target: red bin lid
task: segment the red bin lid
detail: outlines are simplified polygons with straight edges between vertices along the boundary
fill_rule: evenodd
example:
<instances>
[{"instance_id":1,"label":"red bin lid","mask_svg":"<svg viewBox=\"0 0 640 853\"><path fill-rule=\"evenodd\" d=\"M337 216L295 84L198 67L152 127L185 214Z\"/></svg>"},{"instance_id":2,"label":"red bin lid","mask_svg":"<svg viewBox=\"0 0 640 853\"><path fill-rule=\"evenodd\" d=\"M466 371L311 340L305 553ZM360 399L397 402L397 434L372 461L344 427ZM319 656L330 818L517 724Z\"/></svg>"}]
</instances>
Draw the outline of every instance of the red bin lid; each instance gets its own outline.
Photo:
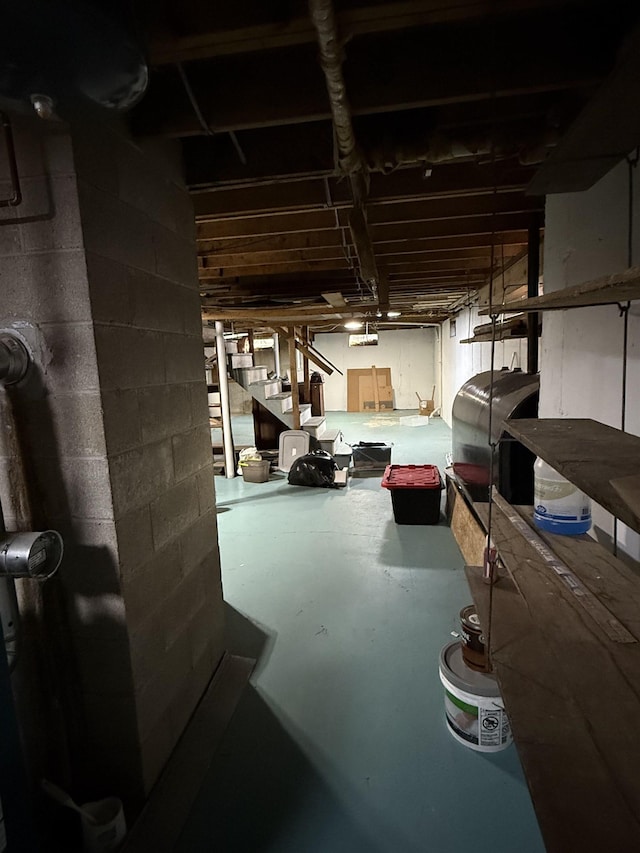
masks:
<instances>
[{"instance_id":1,"label":"red bin lid","mask_svg":"<svg viewBox=\"0 0 640 853\"><path fill-rule=\"evenodd\" d=\"M441 489L441 484L439 471L436 465L402 465L393 464L386 467L381 486L388 489Z\"/></svg>"}]
</instances>

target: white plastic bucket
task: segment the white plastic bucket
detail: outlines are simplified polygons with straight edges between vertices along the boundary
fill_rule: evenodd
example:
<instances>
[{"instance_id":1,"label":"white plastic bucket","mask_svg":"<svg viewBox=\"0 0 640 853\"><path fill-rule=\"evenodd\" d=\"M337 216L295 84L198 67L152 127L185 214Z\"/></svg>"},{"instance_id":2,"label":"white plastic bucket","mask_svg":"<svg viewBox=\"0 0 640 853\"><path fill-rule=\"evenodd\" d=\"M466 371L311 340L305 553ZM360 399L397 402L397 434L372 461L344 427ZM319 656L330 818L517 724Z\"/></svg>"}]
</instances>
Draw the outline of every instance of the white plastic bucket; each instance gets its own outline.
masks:
<instances>
[{"instance_id":1,"label":"white plastic bucket","mask_svg":"<svg viewBox=\"0 0 640 853\"><path fill-rule=\"evenodd\" d=\"M534 522L539 528L556 534L575 535L586 533L591 527L591 500L573 484L541 459L537 458L534 465Z\"/></svg>"},{"instance_id":2,"label":"white plastic bucket","mask_svg":"<svg viewBox=\"0 0 640 853\"><path fill-rule=\"evenodd\" d=\"M110 797L102 800L82 804L82 809L94 818L95 824L82 815L83 853L110 853L119 849L122 844L126 834L126 823L121 800L115 797Z\"/></svg>"},{"instance_id":3,"label":"white plastic bucket","mask_svg":"<svg viewBox=\"0 0 640 853\"><path fill-rule=\"evenodd\" d=\"M447 725L452 736L469 748L482 752L496 752L504 749L510 745L513 739L509 722L495 677L488 673L477 672L468 668L464 662L460 641L446 645L442 650L440 660L440 679L445 689L445 712Z\"/></svg>"}]
</instances>

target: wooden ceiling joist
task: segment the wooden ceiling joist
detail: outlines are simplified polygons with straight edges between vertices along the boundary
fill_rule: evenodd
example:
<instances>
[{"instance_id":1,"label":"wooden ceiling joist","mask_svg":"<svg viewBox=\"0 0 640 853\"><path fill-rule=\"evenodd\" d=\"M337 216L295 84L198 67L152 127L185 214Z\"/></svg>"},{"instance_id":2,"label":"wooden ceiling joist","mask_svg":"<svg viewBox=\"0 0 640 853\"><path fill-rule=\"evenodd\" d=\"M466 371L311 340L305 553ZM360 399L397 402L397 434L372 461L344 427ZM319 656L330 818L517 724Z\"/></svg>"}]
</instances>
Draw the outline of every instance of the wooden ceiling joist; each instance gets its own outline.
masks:
<instances>
[{"instance_id":1,"label":"wooden ceiling joist","mask_svg":"<svg viewBox=\"0 0 640 853\"><path fill-rule=\"evenodd\" d=\"M519 16L487 17L465 25L456 24L401 30L350 42L347 84L354 115L369 114L502 97L596 85L610 70L611 42L618 37L614 25L594 27L579 4L560 5L551 15L548 9ZM330 119L330 112L315 42L278 49L253 52L250 64L244 55L220 56L205 64L191 63L190 80L204 116L218 132ZM182 87L176 73L170 67L162 70L136 113L136 126L141 132L181 136L203 132L187 100L177 98ZM500 46L500 64L487 64L487 46L490 42ZM429 68L447 67L447 74L425 74L425 57L429 57ZM174 113L167 115L166 103L174 104ZM544 44L544 62L540 61L540 44Z\"/></svg>"},{"instance_id":2,"label":"wooden ceiling joist","mask_svg":"<svg viewBox=\"0 0 640 853\"><path fill-rule=\"evenodd\" d=\"M287 327L299 324L328 329L342 329L342 315L367 311L374 300L402 311L403 322L433 322L505 274L513 279L513 261L521 271L529 230L544 213L543 193L557 180L574 182L602 169L637 137L636 94L637 49L619 52L640 18L640 6L623 0L462 0L453 4L439 0L335 0L335 44L345 49L332 54L333 69L342 79L360 178L355 197L343 151L335 144L332 112L343 107L329 97L317 42L324 28L311 20L308 0L290 0L283 4L249 0L223 5L197 0L141 0L155 27L150 49L154 63L149 90L130 116L134 131L180 138L196 216L200 288L208 312L243 312L233 321L263 328L265 310ZM339 294L343 302L328 303L323 294ZM525 188L538 186L539 196L527 196Z\"/></svg>"},{"instance_id":3,"label":"wooden ceiling joist","mask_svg":"<svg viewBox=\"0 0 640 853\"><path fill-rule=\"evenodd\" d=\"M289 4L295 11L288 17L279 17L276 21L264 20L264 12L259 3L253 5L253 14L247 23L247 4L243 4L244 14L240 20L233 6L216 6L209 10L210 18L207 23L206 7L196 5L197 15L189 17L189 6L179 34L172 34L169 26L159 29L150 46L150 59L155 66L205 59L315 42L315 34L306 11L306 3ZM448 6L439 0L405 0L400 3L386 3L343 9L337 14L340 31L345 38L361 35L477 18L486 15L486 0L468 0ZM492 13L550 9L557 5L557 0L496 0L492 5Z\"/></svg>"}]
</instances>

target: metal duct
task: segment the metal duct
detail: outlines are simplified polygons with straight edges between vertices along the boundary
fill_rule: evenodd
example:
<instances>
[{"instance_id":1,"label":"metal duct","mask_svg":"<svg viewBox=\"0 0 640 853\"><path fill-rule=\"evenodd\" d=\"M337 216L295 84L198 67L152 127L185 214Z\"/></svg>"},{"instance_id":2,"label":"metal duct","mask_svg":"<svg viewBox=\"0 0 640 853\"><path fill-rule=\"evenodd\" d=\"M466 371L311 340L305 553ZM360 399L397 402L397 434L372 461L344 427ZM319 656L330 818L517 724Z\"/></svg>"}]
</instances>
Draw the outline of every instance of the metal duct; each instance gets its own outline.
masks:
<instances>
[{"instance_id":1,"label":"metal duct","mask_svg":"<svg viewBox=\"0 0 640 853\"><path fill-rule=\"evenodd\" d=\"M340 155L340 165L347 175L363 169L364 164L357 145L353 129L351 109L349 104L342 70L343 54L339 41L336 20L332 0L310 0L309 7L312 21L316 29L320 50L321 64L325 75L333 119Z\"/></svg>"},{"instance_id":2,"label":"metal duct","mask_svg":"<svg viewBox=\"0 0 640 853\"><path fill-rule=\"evenodd\" d=\"M350 179L354 207L349 218L349 225L358 258L362 278L374 287L374 293L377 300L378 274L373 247L366 219L366 201L369 186L367 166L358 147L353 128L351 109L348 100L342 68L343 54L339 40L332 0L310 0L309 5L311 18L317 33L321 62L325 77L339 153L339 162L341 169Z\"/></svg>"}]
</instances>

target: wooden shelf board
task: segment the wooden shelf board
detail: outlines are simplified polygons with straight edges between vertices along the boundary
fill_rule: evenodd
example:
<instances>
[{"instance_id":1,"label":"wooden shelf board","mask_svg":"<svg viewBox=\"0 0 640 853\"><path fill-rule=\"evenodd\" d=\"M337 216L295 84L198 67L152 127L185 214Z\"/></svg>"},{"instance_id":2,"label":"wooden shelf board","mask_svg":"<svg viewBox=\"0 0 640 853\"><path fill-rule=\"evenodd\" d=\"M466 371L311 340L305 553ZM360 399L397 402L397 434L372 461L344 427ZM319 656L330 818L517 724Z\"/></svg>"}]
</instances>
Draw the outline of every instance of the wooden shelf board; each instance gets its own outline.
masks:
<instances>
[{"instance_id":1,"label":"wooden shelf board","mask_svg":"<svg viewBox=\"0 0 640 853\"><path fill-rule=\"evenodd\" d=\"M632 267L621 273L603 277L572 287L549 293L542 296L514 302L483 308L479 311L480 315L509 313L532 312L547 310L562 310L581 307L622 303L640 299L640 267Z\"/></svg>"},{"instance_id":2,"label":"wooden shelf board","mask_svg":"<svg viewBox=\"0 0 640 853\"><path fill-rule=\"evenodd\" d=\"M496 337L496 342L527 338L527 332L520 332L522 333L508 334L498 334ZM479 342L490 342L492 338L491 334L484 334L461 340L459 344L467 344Z\"/></svg>"},{"instance_id":3,"label":"wooden shelf board","mask_svg":"<svg viewBox=\"0 0 640 853\"><path fill-rule=\"evenodd\" d=\"M515 527L494 507L491 535L510 574L499 579L493 588L490 639L493 662L548 853L640 849L640 778L635 767L640 747L640 643L623 644L611 642ZM541 537L592 591L601 596L608 609L640 639L640 579L588 536L562 537L545 534ZM483 583L481 567L467 567L466 572L482 626L487 634L490 588ZM487 505L474 504L474 508L487 525ZM520 513L530 522L531 509Z\"/></svg>"},{"instance_id":4,"label":"wooden shelf board","mask_svg":"<svg viewBox=\"0 0 640 853\"><path fill-rule=\"evenodd\" d=\"M506 431L569 480L597 503L609 511L634 530L640 532L640 518L635 504L630 504L620 492L610 481L640 474L640 438L589 419L516 419L504 421Z\"/></svg>"}]
</instances>

